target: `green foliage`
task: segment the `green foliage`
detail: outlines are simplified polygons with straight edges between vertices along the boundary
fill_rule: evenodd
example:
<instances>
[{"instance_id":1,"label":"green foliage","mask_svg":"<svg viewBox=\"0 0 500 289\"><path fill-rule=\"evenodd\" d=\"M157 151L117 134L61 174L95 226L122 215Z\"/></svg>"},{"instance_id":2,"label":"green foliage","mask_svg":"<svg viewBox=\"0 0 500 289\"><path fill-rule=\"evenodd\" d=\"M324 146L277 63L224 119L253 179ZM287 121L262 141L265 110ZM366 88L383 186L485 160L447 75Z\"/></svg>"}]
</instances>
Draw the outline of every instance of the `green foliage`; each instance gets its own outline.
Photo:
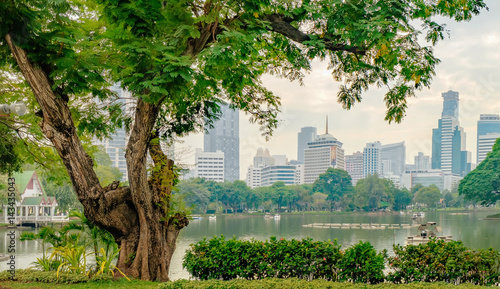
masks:
<instances>
[{"instance_id":1,"label":"green foliage","mask_svg":"<svg viewBox=\"0 0 500 289\"><path fill-rule=\"evenodd\" d=\"M460 181L458 189L459 193L464 196L466 200L474 201L486 205L493 204L500 199L500 139L497 139L492 149L492 152L488 153L487 157L472 171L468 174Z\"/></svg>"},{"instance_id":2,"label":"green foliage","mask_svg":"<svg viewBox=\"0 0 500 289\"><path fill-rule=\"evenodd\" d=\"M309 280L318 279L324 279L334 281L343 281L373 283L378 283L384 281L384 259L386 255L385 251L378 253L368 242L355 245L342 252L336 240L323 242L308 238L301 240L285 240L272 237L264 242L256 240L244 241L233 239L227 240L222 236L208 240L204 239L197 243L191 245L184 258L183 266L195 277L203 280L212 279L229 280L239 278L252 280L256 279L260 280L268 277L287 278L296 278Z\"/></svg>"},{"instance_id":3,"label":"green foliage","mask_svg":"<svg viewBox=\"0 0 500 289\"><path fill-rule=\"evenodd\" d=\"M394 250L395 256L388 258L389 267L394 270L386 276L387 280L396 283L406 283L418 281L423 282L445 282L454 284L467 283L482 285L492 285L500 283L500 253L492 249L484 250L475 250L465 247L462 242L458 241L445 242L441 240L433 240L426 244L410 245L404 247L397 245L394 246Z\"/></svg>"},{"instance_id":4,"label":"green foliage","mask_svg":"<svg viewBox=\"0 0 500 289\"><path fill-rule=\"evenodd\" d=\"M341 281L347 281L357 283L363 283L376 284L384 281L384 275L383 271L385 267L385 259L387 255L386 249L379 253L378 253L370 243L360 241L359 243L352 246L345 251L342 259L339 265L340 270L339 279Z\"/></svg>"},{"instance_id":5,"label":"green foliage","mask_svg":"<svg viewBox=\"0 0 500 289\"><path fill-rule=\"evenodd\" d=\"M357 207L366 211L371 211L376 210L383 207L382 202L392 204L393 202L394 184L389 180L384 178L380 178L377 174L373 175L370 175L363 179L359 180L356 184L355 188L356 192L354 198L354 203Z\"/></svg>"},{"instance_id":6,"label":"green foliage","mask_svg":"<svg viewBox=\"0 0 500 289\"><path fill-rule=\"evenodd\" d=\"M316 242L309 238L301 240L286 240L273 237L263 242L256 240L244 241L233 239L227 240L222 236L208 240L205 238L197 243L191 245L184 258L183 266L195 277L203 280L210 279L228 280L238 278L251 279L262 279L270 277L287 278L295 277L308 280L317 279L337 280L338 269L337 265L342 257L340 246L335 242Z\"/></svg>"},{"instance_id":7,"label":"green foliage","mask_svg":"<svg viewBox=\"0 0 500 289\"><path fill-rule=\"evenodd\" d=\"M364 289L368 288L379 289L385 288L404 289L440 289L444 288L457 289L462 289L485 288L468 284L462 284L458 286L439 282L435 283L418 283L394 285L386 283L375 285L358 284L335 282L324 280L313 280L309 281L295 278L280 279L276 278L269 278L262 280L245 280L239 279L227 281L213 280L201 281L183 280L179 280L172 282L161 283L160 288L163 289L224 289L291 289L338 289L344 288L353 289Z\"/></svg>"},{"instance_id":8,"label":"green foliage","mask_svg":"<svg viewBox=\"0 0 500 289\"><path fill-rule=\"evenodd\" d=\"M417 203L425 204L428 208L435 208L437 204L440 200L442 196L438 187L434 185L429 185L431 186L420 188L415 194L414 201Z\"/></svg>"},{"instance_id":9,"label":"green foliage","mask_svg":"<svg viewBox=\"0 0 500 289\"><path fill-rule=\"evenodd\" d=\"M350 175L346 171L338 169L330 168L324 173L319 175L318 179L314 182L313 187L314 192L318 192L323 193L328 195L327 201L328 200L332 202L332 210L335 203L339 209L341 200L346 196L352 196L354 193L354 188L353 188Z\"/></svg>"},{"instance_id":10,"label":"green foliage","mask_svg":"<svg viewBox=\"0 0 500 289\"><path fill-rule=\"evenodd\" d=\"M70 273L65 273L58 276L57 272L53 271L42 271L30 269L21 269L16 271L14 280L20 282L36 282L49 283L72 284L86 282L95 282L110 281L113 277L109 275L89 276L84 274ZM0 274L0 281L6 281L10 280L11 273L7 271L2 271Z\"/></svg>"},{"instance_id":11,"label":"green foliage","mask_svg":"<svg viewBox=\"0 0 500 289\"><path fill-rule=\"evenodd\" d=\"M17 148L20 142L18 138L14 133L8 126L1 122L1 115L0 118L0 174L9 174L20 171L21 167L22 161L21 157L19 156L19 152Z\"/></svg>"}]
</instances>

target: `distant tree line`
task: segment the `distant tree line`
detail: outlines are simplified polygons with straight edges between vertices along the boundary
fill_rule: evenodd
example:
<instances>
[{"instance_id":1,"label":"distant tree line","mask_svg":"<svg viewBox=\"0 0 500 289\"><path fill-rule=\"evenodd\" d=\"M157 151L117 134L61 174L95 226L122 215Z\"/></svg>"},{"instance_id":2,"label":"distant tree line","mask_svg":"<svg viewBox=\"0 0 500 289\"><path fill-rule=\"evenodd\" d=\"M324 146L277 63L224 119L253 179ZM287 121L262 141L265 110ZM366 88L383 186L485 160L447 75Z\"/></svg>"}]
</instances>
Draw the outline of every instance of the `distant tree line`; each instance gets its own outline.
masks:
<instances>
[{"instance_id":1,"label":"distant tree line","mask_svg":"<svg viewBox=\"0 0 500 289\"><path fill-rule=\"evenodd\" d=\"M330 168L316 180L314 184L287 185L283 182L277 182L270 186L251 189L244 181L238 180L231 182L216 182L198 178L183 180L178 184L176 194L180 195L187 206L191 206L194 213L229 213L259 211L279 212L330 211L369 211L392 210L398 211L405 210L409 206L433 208L442 207L461 207L465 205L463 196L459 196L456 187L451 192L445 189L442 193L437 186L433 185L426 187L419 184L410 190L396 187L391 180L372 175L358 181L354 187L351 183L351 178L346 171Z\"/></svg>"}]
</instances>

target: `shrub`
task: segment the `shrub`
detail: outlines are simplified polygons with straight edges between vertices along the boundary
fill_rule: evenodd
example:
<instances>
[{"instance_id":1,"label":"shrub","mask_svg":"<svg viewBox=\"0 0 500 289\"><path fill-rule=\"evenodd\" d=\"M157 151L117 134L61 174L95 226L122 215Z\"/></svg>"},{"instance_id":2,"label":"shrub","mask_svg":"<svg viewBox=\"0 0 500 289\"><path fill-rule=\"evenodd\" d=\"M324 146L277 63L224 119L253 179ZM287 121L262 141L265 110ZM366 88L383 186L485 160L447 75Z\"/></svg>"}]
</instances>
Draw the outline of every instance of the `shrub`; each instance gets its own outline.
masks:
<instances>
[{"instance_id":1,"label":"shrub","mask_svg":"<svg viewBox=\"0 0 500 289\"><path fill-rule=\"evenodd\" d=\"M379 253L375 249L369 242L360 242L357 244L352 246L346 250L342 259L339 265L341 269L339 281L348 281L358 283L365 283L376 284L384 281L384 275L383 271L385 267L384 263L387 256L387 251L385 250Z\"/></svg>"},{"instance_id":2,"label":"shrub","mask_svg":"<svg viewBox=\"0 0 500 289\"><path fill-rule=\"evenodd\" d=\"M397 245L394 246L395 257L388 257L389 266L395 271L390 273L386 277L387 280L395 283L406 283L415 281L432 282L441 281L456 284L468 282L473 284L484 285L492 285L500 283L500 256L499 252L492 249L484 250L475 250L465 247L462 242L458 241L445 242L441 240L433 240L426 244L410 245L404 247Z\"/></svg>"},{"instance_id":3,"label":"shrub","mask_svg":"<svg viewBox=\"0 0 500 289\"><path fill-rule=\"evenodd\" d=\"M269 277L288 278L295 277L308 280L316 279L337 280L338 269L337 265L342 257L339 246L336 241L320 242L308 238L301 240L277 240L274 236L264 242L255 240L245 241L233 239L226 241L223 235L209 240L205 238L192 246L185 254L183 265L193 276L203 280L212 279L228 280L237 278L252 279L261 279Z\"/></svg>"},{"instance_id":4,"label":"shrub","mask_svg":"<svg viewBox=\"0 0 500 289\"><path fill-rule=\"evenodd\" d=\"M71 284L86 282L107 281L111 280L112 276L107 275L103 275L92 277L83 274L73 273L61 273L58 277L56 271L48 271L46 272L38 270L20 269L15 271L16 272L14 281L29 282L57 283ZM0 273L0 281L9 281L11 276L10 272L4 271Z\"/></svg>"}]
</instances>

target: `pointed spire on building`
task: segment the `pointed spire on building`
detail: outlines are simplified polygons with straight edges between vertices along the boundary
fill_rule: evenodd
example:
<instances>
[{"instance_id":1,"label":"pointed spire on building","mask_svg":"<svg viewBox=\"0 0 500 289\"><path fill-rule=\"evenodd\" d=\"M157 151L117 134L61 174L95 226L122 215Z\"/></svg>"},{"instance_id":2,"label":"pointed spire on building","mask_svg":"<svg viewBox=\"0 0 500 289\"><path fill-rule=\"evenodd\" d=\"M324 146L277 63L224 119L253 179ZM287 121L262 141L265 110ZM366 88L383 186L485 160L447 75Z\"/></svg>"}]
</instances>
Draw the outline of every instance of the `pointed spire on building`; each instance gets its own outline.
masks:
<instances>
[{"instance_id":1,"label":"pointed spire on building","mask_svg":"<svg viewBox=\"0 0 500 289\"><path fill-rule=\"evenodd\" d=\"M328 134L328 114L326 117L326 134Z\"/></svg>"}]
</instances>

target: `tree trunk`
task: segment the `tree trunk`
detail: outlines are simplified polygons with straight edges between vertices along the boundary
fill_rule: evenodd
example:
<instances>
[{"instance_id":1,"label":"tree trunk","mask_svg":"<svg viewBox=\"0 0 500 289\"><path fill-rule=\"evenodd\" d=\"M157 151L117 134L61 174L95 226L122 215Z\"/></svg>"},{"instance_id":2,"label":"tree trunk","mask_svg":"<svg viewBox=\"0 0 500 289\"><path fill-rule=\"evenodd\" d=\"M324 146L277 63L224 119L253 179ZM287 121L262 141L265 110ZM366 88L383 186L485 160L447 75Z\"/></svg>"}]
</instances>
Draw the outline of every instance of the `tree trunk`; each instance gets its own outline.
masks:
<instances>
[{"instance_id":1,"label":"tree trunk","mask_svg":"<svg viewBox=\"0 0 500 289\"><path fill-rule=\"evenodd\" d=\"M127 148L126 156L130 187L120 187L117 181L106 187L101 187L98 178L93 169L93 160L84 150L76 130L67 101L68 96L56 94L52 89L52 82L44 70L30 62L25 51L13 43L11 34L7 34L6 39L13 56L33 92L42 112L41 128L46 137L53 143L65 166L79 200L83 204L85 216L94 224L109 231L114 237L120 248L120 252L117 267L128 275L145 280L154 280L167 281L171 258L175 248L175 243L180 230L190 222L182 212L170 212L170 198L175 177L173 170L173 161L168 159L161 151L159 143L151 144L152 132L158 114L159 106L138 100L134 124ZM151 178L147 179L146 158L148 149L155 164Z\"/></svg>"}]
</instances>

